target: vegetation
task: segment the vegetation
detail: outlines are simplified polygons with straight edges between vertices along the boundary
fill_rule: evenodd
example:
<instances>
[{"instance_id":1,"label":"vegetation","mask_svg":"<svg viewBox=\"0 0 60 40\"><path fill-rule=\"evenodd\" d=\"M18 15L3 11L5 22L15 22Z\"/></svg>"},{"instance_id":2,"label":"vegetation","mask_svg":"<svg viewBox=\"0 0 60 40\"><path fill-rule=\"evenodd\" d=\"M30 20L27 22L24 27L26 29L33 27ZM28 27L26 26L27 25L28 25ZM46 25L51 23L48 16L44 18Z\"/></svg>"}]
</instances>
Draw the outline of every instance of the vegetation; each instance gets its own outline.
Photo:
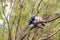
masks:
<instances>
[{"instance_id":1,"label":"vegetation","mask_svg":"<svg viewBox=\"0 0 60 40\"><path fill-rule=\"evenodd\" d=\"M0 0L0 40L60 40L60 0ZM29 24L29 20L30 20L32 15L38 15L42 17L45 21L38 22L38 23L34 24L36 27L37 28L33 28L30 32L29 30L30 28L28 24ZM43 28L42 30L42 28L38 28L37 26L38 24L42 26ZM43 27L40 23L44 23L46 25L44 26Z\"/></svg>"}]
</instances>

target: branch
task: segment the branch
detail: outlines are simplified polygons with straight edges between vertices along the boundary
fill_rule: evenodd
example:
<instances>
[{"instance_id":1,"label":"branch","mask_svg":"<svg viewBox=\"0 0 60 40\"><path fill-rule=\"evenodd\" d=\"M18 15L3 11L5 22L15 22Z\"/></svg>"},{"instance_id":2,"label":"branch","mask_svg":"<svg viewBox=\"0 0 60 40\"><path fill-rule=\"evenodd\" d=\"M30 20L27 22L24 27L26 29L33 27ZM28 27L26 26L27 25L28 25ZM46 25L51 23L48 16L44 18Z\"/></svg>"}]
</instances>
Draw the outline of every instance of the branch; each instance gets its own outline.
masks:
<instances>
[{"instance_id":1,"label":"branch","mask_svg":"<svg viewBox=\"0 0 60 40\"><path fill-rule=\"evenodd\" d=\"M43 40L47 40L56 34L60 31L60 28L57 28L59 29L47 37L41 39Z\"/></svg>"},{"instance_id":2,"label":"branch","mask_svg":"<svg viewBox=\"0 0 60 40\"><path fill-rule=\"evenodd\" d=\"M40 0L37 7L37 14L40 12L38 10L40 5L43 0Z\"/></svg>"},{"instance_id":3,"label":"branch","mask_svg":"<svg viewBox=\"0 0 60 40\"><path fill-rule=\"evenodd\" d=\"M13 26L15 22L16 16L14 16L14 19L11 25L11 29L10 30L12 31Z\"/></svg>"},{"instance_id":4,"label":"branch","mask_svg":"<svg viewBox=\"0 0 60 40\"><path fill-rule=\"evenodd\" d=\"M8 40L12 40L11 35L10 27L9 22L5 14L5 10L4 12L6 5L6 0L3 0L2 3L3 6L2 7L3 11L2 9L3 13L3 15L4 15L8 25L8 31L9 35L8 36ZM8 11L8 13L9 13L9 12Z\"/></svg>"},{"instance_id":5,"label":"branch","mask_svg":"<svg viewBox=\"0 0 60 40\"><path fill-rule=\"evenodd\" d=\"M37 7L38 9L40 5L43 0L40 0L38 5Z\"/></svg>"},{"instance_id":6,"label":"branch","mask_svg":"<svg viewBox=\"0 0 60 40\"><path fill-rule=\"evenodd\" d=\"M23 40L28 34L28 38L27 39L29 40L30 32L30 31L24 35L23 36L20 40Z\"/></svg>"},{"instance_id":7,"label":"branch","mask_svg":"<svg viewBox=\"0 0 60 40\"><path fill-rule=\"evenodd\" d=\"M21 36L21 40L23 40L26 36L30 34L30 31L34 28L30 28L30 30L28 31L29 32L24 35L23 36L22 38Z\"/></svg>"},{"instance_id":8,"label":"branch","mask_svg":"<svg viewBox=\"0 0 60 40\"><path fill-rule=\"evenodd\" d=\"M27 31L29 32L25 34L21 39L22 40L28 35L29 36L30 35L30 31L33 29L37 27L41 29L42 29L44 28L36 25L33 27L29 29L31 30Z\"/></svg>"},{"instance_id":9,"label":"branch","mask_svg":"<svg viewBox=\"0 0 60 40\"><path fill-rule=\"evenodd\" d=\"M41 23L46 23L51 22L59 18L60 16L59 14L59 16L53 19L49 20L44 20L33 24L36 24L34 25Z\"/></svg>"},{"instance_id":10,"label":"branch","mask_svg":"<svg viewBox=\"0 0 60 40\"><path fill-rule=\"evenodd\" d=\"M20 7L20 13L18 17L18 22L16 28L15 40L17 39L17 34L20 21L21 17L21 13L23 8L24 2L24 0L21 0Z\"/></svg>"}]
</instances>

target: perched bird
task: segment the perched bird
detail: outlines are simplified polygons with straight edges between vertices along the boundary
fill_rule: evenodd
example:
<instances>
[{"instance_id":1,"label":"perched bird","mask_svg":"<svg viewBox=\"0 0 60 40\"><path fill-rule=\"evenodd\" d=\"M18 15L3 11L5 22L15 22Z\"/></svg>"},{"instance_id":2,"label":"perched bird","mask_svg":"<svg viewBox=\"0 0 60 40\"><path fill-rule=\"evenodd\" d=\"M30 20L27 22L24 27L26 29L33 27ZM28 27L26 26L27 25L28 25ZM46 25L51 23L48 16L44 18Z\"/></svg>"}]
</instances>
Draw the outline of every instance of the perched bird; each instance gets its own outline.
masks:
<instances>
[{"instance_id":1,"label":"perched bird","mask_svg":"<svg viewBox=\"0 0 60 40\"><path fill-rule=\"evenodd\" d=\"M34 27L34 23L36 23L44 20L42 18L41 16L32 16L30 21L29 22L30 27ZM45 26L42 22L41 24L44 26Z\"/></svg>"}]
</instances>

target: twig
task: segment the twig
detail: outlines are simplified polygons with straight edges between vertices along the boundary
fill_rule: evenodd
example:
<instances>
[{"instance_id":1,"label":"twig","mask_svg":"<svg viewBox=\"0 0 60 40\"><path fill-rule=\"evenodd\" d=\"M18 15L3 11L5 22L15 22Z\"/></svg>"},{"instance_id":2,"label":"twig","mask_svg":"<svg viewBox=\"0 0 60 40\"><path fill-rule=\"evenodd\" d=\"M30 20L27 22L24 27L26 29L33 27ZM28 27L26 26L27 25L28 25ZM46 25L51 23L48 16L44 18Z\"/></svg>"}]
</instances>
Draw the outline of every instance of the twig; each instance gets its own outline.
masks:
<instances>
[{"instance_id":1,"label":"twig","mask_svg":"<svg viewBox=\"0 0 60 40\"><path fill-rule=\"evenodd\" d=\"M40 0L37 6L37 15L39 13L38 8L39 10L39 6L42 4L40 3L44 0Z\"/></svg>"},{"instance_id":2,"label":"twig","mask_svg":"<svg viewBox=\"0 0 60 40\"><path fill-rule=\"evenodd\" d=\"M25 34L21 39L22 40L29 34L30 36L30 31L27 31L29 32Z\"/></svg>"},{"instance_id":3,"label":"twig","mask_svg":"<svg viewBox=\"0 0 60 40\"><path fill-rule=\"evenodd\" d=\"M5 13L4 10L6 6L6 0L3 0L2 3L3 7L2 5L3 11L2 9L3 13L4 17L5 16L8 26L8 31L9 33L8 40L12 40L11 36L10 25L9 27L9 22L7 18L4 13ZM4 2L5 5L3 5Z\"/></svg>"},{"instance_id":4,"label":"twig","mask_svg":"<svg viewBox=\"0 0 60 40\"><path fill-rule=\"evenodd\" d=\"M37 27L43 29L43 27L40 27L36 25L33 27L29 29L31 30L27 31L29 32L25 34L21 39L22 40L28 35L30 34L30 32L32 29Z\"/></svg>"},{"instance_id":5,"label":"twig","mask_svg":"<svg viewBox=\"0 0 60 40\"><path fill-rule=\"evenodd\" d=\"M60 31L60 28L57 28L59 29L47 37L41 39L44 40L48 40L46 39L50 38L56 34Z\"/></svg>"},{"instance_id":6,"label":"twig","mask_svg":"<svg viewBox=\"0 0 60 40\"><path fill-rule=\"evenodd\" d=\"M15 15L14 20L12 23L11 27L11 31L12 31L13 25L14 25L16 16Z\"/></svg>"},{"instance_id":7,"label":"twig","mask_svg":"<svg viewBox=\"0 0 60 40\"><path fill-rule=\"evenodd\" d=\"M27 40L29 40L30 34L30 32L27 37Z\"/></svg>"},{"instance_id":8,"label":"twig","mask_svg":"<svg viewBox=\"0 0 60 40\"><path fill-rule=\"evenodd\" d=\"M34 27L30 28L31 29L27 32L29 33L27 33L20 39L22 40L27 36Z\"/></svg>"},{"instance_id":9,"label":"twig","mask_svg":"<svg viewBox=\"0 0 60 40\"><path fill-rule=\"evenodd\" d=\"M18 22L16 28L15 40L17 39L17 37L18 29L21 17L22 7L23 9L24 0L21 0L20 7L20 13L18 17Z\"/></svg>"}]
</instances>

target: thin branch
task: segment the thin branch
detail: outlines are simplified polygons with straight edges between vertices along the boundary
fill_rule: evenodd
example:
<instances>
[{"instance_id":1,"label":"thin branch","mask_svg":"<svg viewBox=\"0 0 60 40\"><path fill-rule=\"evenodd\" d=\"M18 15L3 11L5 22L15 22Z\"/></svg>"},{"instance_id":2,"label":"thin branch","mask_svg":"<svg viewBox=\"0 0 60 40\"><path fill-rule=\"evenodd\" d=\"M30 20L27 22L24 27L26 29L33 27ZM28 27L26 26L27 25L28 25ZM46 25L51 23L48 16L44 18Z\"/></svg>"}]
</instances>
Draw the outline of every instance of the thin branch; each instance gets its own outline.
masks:
<instances>
[{"instance_id":1,"label":"thin branch","mask_svg":"<svg viewBox=\"0 0 60 40\"><path fill-rule=\"evenodd\" d=\"M30 34L30 32L27 37L27 40L29 40Z\"/></svg>"},{"instance_id":2,"label":"thin branch","mask_svg":"<svg viewBox=\"0 0 60 40\"><path fill-rule=\"evenodd\" d=\"M22 34L18 34L20 35L18 40L22 40L28 33L26 33L22 38ZM24 32L26 28L26 27L30 26L28 24L23 28L22 27L21 32Z\"/></svg>"},{"instance_id":3,"label":"thin branch","mask_svg":"<svg viewBox=\"0 0 60 40\"><path fill-rule=\"evenodd\" d=\"M11 0L11 6L10 7L12 13L12 11L14 6L16 2L16 0ZM14 21L12 23L10 31L11 30L12 32L13 24L14 26L16 16L14 16ZM10 14L9 16L11 16L11 13ZM13 5L12 6L12 4L13 4Z\"/></svg>"},{"instance_id":4,"label":"thin branch","mask_svg":"<svg viewBox=\"0 0 60 40\"><path fill-rule=\"evenodd\" d=\"M37 7L38 9L41 4L41 2L44 0L40 0Z\"/></svg>"},{"instance_id":5,"label":"thin branch","mask_svg":"<svg viewBox=\"0 0 60 40\"><path fill-rule=\"evenodd\" d=\"M28 35L30 35L30 32L32 29L37 27L42 29L44 28L36 25L33 27L29 29L31 30L27 31L29 32L25 34L21 39L22 40Z\"/></svg>"},{"instance_id":6,"label":"thin branch","mask_svg":"<svg viewBox=\"0 0 60 40\"><path fill-rule=\"evenodd\" d=\"M16 16L14 16L14 19L11 26L11 30L12 32L13 24L14 26Z\"/></svg>"},{"instance_id":7,"label":"thin branch","mask_svg":"<svg viewBox=\"0 0 60 40\"><path fill-rule=\"evenodd\" d=\"M56 34L60 31L60 28L57 28L59 29L47 37L41 39L44 40L48 40L46 39L50 38Z\"/></svg>"},{"instance_id":8,"label":"thin branch","mask_svg":"<svg viewBox=\"0 0 60 40\"><path fill-rule=\"evenodd\" d=\"M41 4L43 0L39 0L39 2L37 6L37 14L40 12L38 11L39 7Z\"/></svg>"},{"instance_id":9,"label":"thin branch","mask_svg":"<svg viewBox=\"0 0 60 40\"><path fill-rule=\"evenodd\" d=\"M30 31L27 31L29 32L25 34L21 39L22 40L29 34L30 36Z\"/></svg>"},{"instance_id":10,"label":"thin branch","mask_svg":"<svg viewBox=\"0 0 60 40\"><path fill-rule=\"evenodd\" d=\"M28 32L29 33L26 33L23 37L19 38L22 40L29 34L30 34L30 32L35 26L31 28L30 28Z\"/></svg>"},{"instance_id":11,"label":"thin branch","mask_svg":"<svg viewBox=\"0 0 60 40\"><path fill-rule=\"evenodd\" d=\"M21 13L23 8L24 2L24 0L21 0L20 7L20 13L18 17L18 22L16 28L15 40L17 39L17 37L18 29L21 17Z\"/></svg>"},{"instance_id":12,"label":"thin branch","mask_svg":"<svg viewBox=\"0 0 60 40\"><path fill-rule=\"evenodd\" d=\"M6 5L6 0L3 0L2 3L3 6L2 7L3 11L2 9L3 13L3 14L5 17L8 25L8 31L9 33L8 40L12 40L11 37L11 33L10 29L9 22L6 16L5 16L5 12L4 12ZM4 2L4 6L3 4Z\"/></svg>"}]
</instances>

